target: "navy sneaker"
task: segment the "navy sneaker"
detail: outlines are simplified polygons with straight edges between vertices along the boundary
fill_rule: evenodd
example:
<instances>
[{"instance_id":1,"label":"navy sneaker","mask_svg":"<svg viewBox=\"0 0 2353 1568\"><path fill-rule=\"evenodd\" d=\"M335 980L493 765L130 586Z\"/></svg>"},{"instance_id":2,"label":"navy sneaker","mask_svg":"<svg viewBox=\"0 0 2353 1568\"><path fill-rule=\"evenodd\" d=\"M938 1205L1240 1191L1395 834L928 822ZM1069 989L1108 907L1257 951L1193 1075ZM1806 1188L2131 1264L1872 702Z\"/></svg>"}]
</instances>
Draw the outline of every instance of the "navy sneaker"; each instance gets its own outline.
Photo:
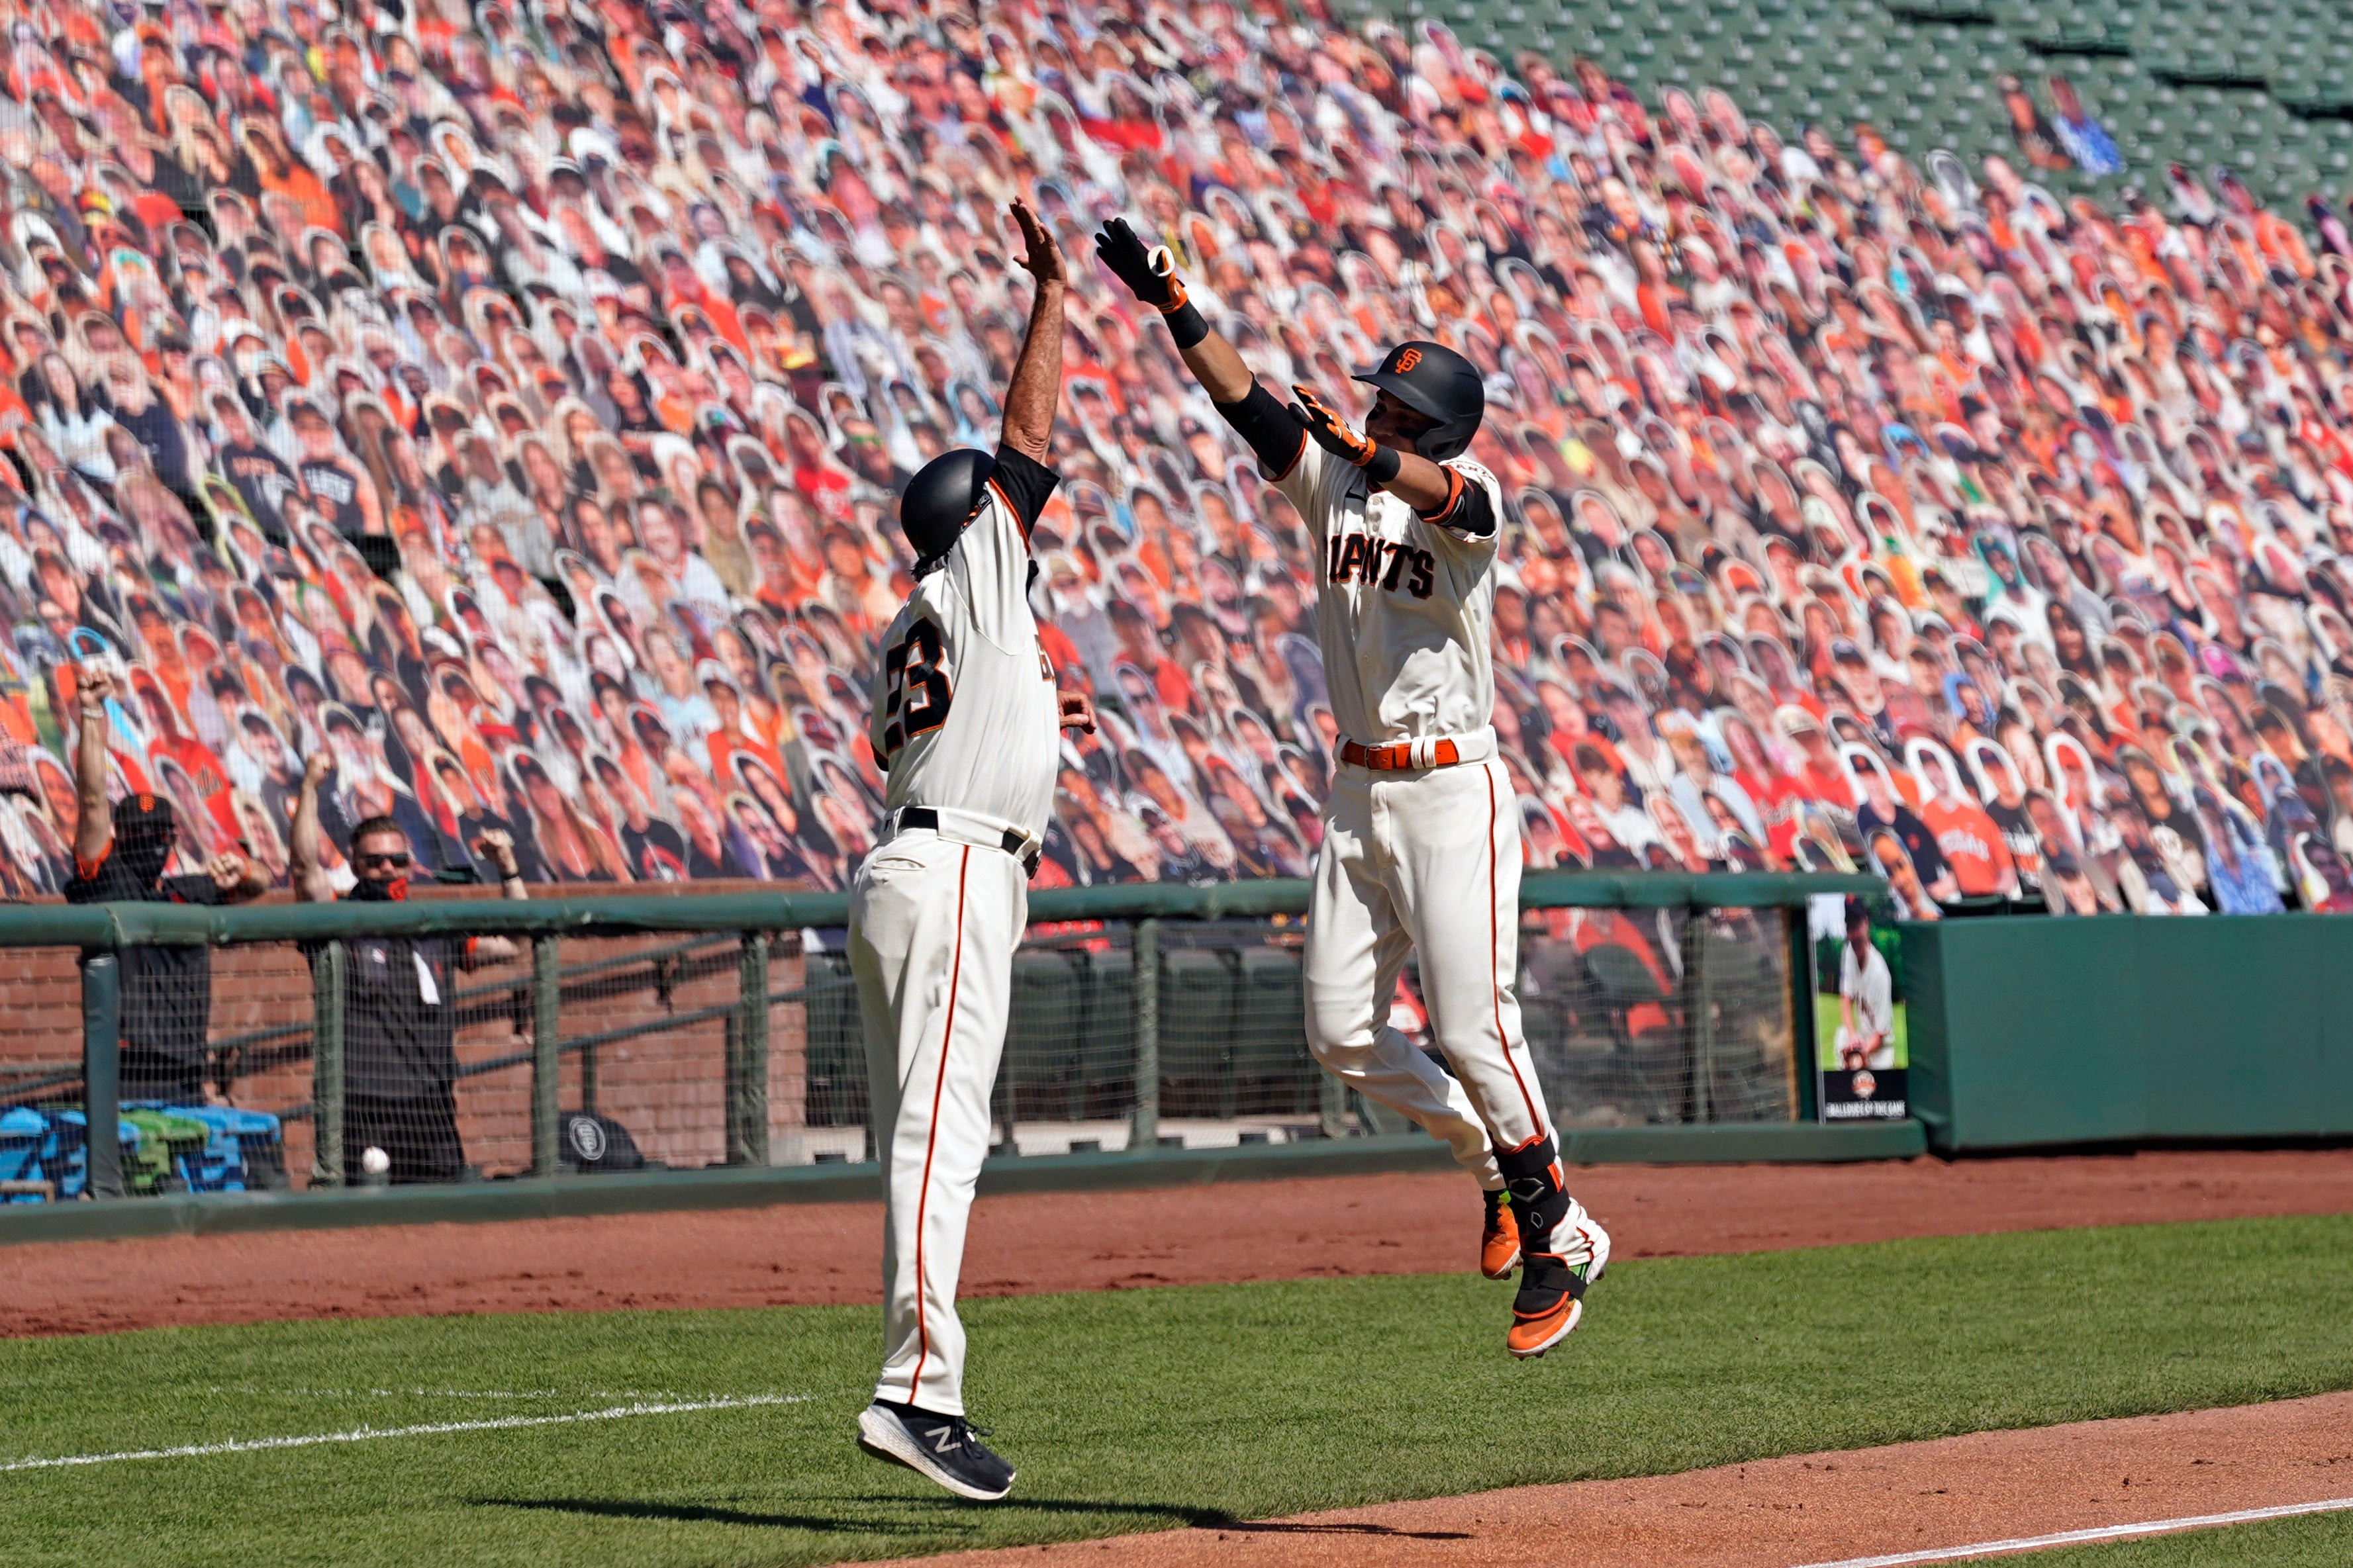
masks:
<instances>
[{"instance_id":1,"label":"navy sneaker","mask_svg":"<svg viewBox=\"0 0 2353 1568\"><path fill-rule=\"evenodd\" d=\"M978 1440L985 1429L976 1428L965 1418L926 1412L909 1405L877 1400L861 1412L859 1420L859 1447L875 1457L906 1466L957 1495L976 1500L993 1501L1007 1497L1015 1478L1014 1468Z\"/></svg>"}]
</instances>

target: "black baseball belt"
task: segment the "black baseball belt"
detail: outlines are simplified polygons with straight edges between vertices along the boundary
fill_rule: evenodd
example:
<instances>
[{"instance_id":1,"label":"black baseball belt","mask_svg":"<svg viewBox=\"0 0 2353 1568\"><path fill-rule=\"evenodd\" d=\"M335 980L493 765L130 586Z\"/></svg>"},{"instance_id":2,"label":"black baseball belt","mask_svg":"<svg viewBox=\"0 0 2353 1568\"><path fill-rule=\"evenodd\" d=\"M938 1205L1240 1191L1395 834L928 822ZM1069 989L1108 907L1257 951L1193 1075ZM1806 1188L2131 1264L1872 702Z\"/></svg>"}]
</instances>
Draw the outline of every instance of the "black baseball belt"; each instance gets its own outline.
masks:
<instances>
[{"instance_id":1,"label":"black baseball belt","mask_svg":"<svg viewBox=\"0 0 2353 1568\"><path fill-rule=\"evenodd\" d=\"M1026 870L1035 870L1039 854L1028 837L1009 827L1003 832L1001 847L1022 863ZM940 821L937 811L927 807L909 806L901 808L897 815L897 824L900 829L915 828L939 832Z\"/></svg>"}]
</instances>

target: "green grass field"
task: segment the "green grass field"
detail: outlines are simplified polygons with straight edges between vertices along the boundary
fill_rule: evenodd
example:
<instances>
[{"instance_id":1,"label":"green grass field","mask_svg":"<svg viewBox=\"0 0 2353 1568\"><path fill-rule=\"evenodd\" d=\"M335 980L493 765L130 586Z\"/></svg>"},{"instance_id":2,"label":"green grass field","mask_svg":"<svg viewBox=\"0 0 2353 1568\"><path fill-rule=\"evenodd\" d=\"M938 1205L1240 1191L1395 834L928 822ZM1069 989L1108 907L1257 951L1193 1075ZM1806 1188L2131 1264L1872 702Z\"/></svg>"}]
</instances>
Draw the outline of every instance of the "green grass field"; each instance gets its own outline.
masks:
<instances>
[{"instance_id":1,"label":"green grass field","mask_svg":"<svg viewBox=\"0 0 2353 1568\"><path fill-rule=\"evenodd\" d=\"M8 1563L191 1563L785 1564L1097 1535L1540 1481L1658 1473L1757 1457L2072 1420L2250 1402L2353 1387L2342 1304L2353 1291L2353 1216L2018 1235L1618 1265L1596 1291L1586 1328L1544 1362L1514 1363L1500 1349L1510 1291L1466 1274L1039 1297L971 1303L975 1410L1022 1471L1014 1505L976 1510L856 1453L849 1436L879 1351L876 1312L839 1309L409 1319L165 1331L0 1343L0 1463L411 1425L563 1415L638 1401L789 1396L800 1403L0 1473Z\"/></svg>"},{"instance_id":2,"label":"green grass field","mask_svg":"<svg viewBox=\"0 0 2353 1568\"><path fill-rule=\"evenodd\" d=\"M2353 1560L2353 1512L2302 1517L2037 1553L1969 1560L1977 1563L2031 1563L2033 1568L2343 1568Z\"/></svg>"}]
</instances>

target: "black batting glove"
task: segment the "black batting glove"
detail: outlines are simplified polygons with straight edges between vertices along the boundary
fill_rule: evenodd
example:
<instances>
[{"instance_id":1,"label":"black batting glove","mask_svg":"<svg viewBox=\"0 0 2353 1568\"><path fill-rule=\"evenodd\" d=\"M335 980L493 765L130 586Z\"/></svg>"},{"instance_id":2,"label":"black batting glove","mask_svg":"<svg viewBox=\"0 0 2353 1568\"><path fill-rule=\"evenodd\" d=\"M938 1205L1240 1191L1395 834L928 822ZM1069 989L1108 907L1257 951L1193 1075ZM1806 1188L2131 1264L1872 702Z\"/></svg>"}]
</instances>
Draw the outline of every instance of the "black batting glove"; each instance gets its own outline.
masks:
<instances>
[{"instance_id":1,"label":"black batting glove","mask_svg":"<svg viewBox=\"0 0 2353 1568\"><path fill-rule=\"evenodd\" d=\"M1384 447L1349 425L1308 386L1293 384L1294 401L1289 408L1293 417L1312 438L1327 451L1356 467L1365 469L1373 485L1383 485L1395 477L1402 464L1398 452Z\"/></svg>"},{"instance_id":2,"label":"black batting glove","mask_svg":"<svg viewBox=\"0 0 2353 1568\"><path fill-rule=\"evenodd\" d=\"M1094 237L1098 258L1125 285L1138 300L1166 313L1186 302L1186 290L1174 270L1173 258L1166 247L1146 247L1124 217L1113 216Z\"/></svg>"}]
</instances>

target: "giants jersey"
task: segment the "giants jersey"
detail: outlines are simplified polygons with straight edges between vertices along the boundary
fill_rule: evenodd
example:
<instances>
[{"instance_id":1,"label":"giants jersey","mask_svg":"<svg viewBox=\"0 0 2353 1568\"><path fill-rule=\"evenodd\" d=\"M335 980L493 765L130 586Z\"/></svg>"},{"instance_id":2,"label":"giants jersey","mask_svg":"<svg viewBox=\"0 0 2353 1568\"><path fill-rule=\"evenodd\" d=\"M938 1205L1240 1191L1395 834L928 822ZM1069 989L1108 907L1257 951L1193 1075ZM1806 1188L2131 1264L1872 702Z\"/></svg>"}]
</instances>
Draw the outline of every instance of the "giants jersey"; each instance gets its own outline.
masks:
<instances>
[{"instance_id":1,"label":"giants jersey","mask_svg":"<svg viewBox=\"0 0 2353 1568\"><path fill-rule=\"evenodd\" d=\"M1364 472L1304 439L1299 457L1275 485L1296 506L1322 548L1319 634L1334 719L1342 736L1366 744L1477 734L1491 723L1494 695L1490 640L1496 545L1504 507L1496 481L1481 465L1461 457L1441 464L1460 483L1482 489L1497 528L1480 537L1424 520L1409 503L1386 491L1371 491Z\"/></svg>"},{"instance_id":2,"label":"giants jersey","mask_svg":"<svg viewBox=\"0 0 2353 1568\"><path fill-rule=\"evenodd\" d=\"M882 637L884 652L872 691L870 738L888 777L887 810L917 806L974 814L1041 837L1048 823L1060 757L1058 690L1027 597L1029 531L1059 481L1055 474L1018 451L1000 446L982 504L940 567L923 576Z\"/></svg>"}]
</instances>

